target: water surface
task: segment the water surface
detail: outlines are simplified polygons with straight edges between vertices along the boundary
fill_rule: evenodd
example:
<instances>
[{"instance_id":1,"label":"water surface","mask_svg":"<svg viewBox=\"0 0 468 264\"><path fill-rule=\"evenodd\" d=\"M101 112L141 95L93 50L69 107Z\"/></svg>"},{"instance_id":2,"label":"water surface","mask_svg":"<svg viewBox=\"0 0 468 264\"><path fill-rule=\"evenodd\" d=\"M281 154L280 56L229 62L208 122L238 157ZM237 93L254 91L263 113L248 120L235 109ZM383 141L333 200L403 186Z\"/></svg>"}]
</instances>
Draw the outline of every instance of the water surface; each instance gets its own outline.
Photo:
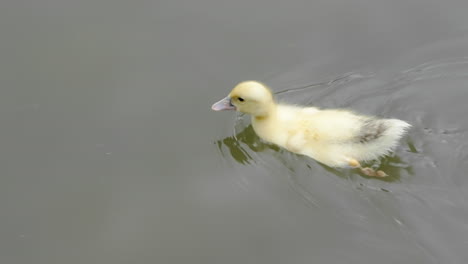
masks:
<instances>
[{"instance_id":1,"label":"water surface","mask_svg":"<svg viewBox=\"0 0 468 264\"><path fill-rule=\"evenodd\" d=\"M256 263L465 263L468 233L467 188L467 106L468 3L457 1L377 1L363 0L305 1L207 1L116 1L26 0L0 2L0 169L0 200L1 220L0 259L2 263ZM258 140L245 117L226 113L214 113L209 109L212 103L222 97L239 81L254 79L267 82L283 101L326 107L345 107L364 113L407 120L414 126L394 155L375 163L393 176L386 180L369 179L349 170L332 170L304 157L292 154Z\"/></svg>"}]
</instances>

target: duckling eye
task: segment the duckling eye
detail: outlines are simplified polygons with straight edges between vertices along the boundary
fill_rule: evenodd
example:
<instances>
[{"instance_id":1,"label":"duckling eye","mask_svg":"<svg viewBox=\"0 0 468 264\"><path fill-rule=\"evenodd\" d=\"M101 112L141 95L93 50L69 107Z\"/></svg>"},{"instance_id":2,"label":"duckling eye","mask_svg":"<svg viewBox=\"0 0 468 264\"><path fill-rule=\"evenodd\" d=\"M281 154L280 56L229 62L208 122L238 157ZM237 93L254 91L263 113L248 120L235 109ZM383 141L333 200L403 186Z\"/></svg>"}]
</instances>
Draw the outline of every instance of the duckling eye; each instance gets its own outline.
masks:
<instances>
[{"instance_id":1,"label":"duckling eye","mask_svg":"<svg viewBox=\"0 0 468 264\"><path fill-rule=\"evenodd\" d=\"M245 100L243 98L239 97L238 99L240 102L244 102Z\"/></svg>"}]
</instances>

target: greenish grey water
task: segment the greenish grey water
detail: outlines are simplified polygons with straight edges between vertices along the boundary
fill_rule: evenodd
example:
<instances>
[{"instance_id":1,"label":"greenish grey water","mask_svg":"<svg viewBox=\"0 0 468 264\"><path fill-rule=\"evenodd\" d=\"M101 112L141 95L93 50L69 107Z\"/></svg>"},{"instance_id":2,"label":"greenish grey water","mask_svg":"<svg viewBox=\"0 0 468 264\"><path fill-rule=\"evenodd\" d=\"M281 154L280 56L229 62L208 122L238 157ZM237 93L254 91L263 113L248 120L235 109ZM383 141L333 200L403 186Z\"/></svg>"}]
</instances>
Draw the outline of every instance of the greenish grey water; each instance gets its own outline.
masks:
<instances>
[{"instance_id":1,"label":"greenish grey water","mask_svg":"<svg viewBox=\"0 0 468 264\"><path fill-rule=\"evenodd\" d=\"M0 140L0 209L2 213L0 228L0 259L2 263L383 263L466 263L468 230L468 143L467 99L468 93L468 32L467 3L456 1L372 1L368 0L300 1L114 1L86 1L26 0L0 2L0 119L2 130ZM352 171L329 169L309 159L295 155L260 141L249 127L245 117L226 113L215 113L210 110L211 103L224 96L238 81L256 78L269 84L283 101L329 107L345 107L369 114L397 117L412 123L414 127L393 156L383 160L381 165L393 176L385 181L366 178Z\"/></svg>"}]
</instances>

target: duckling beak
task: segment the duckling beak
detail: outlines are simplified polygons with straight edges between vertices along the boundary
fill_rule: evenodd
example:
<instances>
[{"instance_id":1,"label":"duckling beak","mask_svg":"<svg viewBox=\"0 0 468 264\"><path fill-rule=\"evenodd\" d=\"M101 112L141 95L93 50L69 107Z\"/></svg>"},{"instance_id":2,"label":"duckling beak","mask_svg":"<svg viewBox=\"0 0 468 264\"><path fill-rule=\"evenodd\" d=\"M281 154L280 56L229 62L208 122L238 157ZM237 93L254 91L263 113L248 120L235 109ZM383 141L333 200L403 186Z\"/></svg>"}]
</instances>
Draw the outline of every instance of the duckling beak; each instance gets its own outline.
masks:
<instances>
[{"instance_id":1,"label":"duckling beak","mask_svg":"<svg viewBox=\"0 0 468 264\"><path fill-rule=\"evenodd\" d=\"M236 108L231 102L231 98L228 96L226 97L212 105L212 110L216 111L229 110L236 110Z\"/></svg>"}]
</instances>

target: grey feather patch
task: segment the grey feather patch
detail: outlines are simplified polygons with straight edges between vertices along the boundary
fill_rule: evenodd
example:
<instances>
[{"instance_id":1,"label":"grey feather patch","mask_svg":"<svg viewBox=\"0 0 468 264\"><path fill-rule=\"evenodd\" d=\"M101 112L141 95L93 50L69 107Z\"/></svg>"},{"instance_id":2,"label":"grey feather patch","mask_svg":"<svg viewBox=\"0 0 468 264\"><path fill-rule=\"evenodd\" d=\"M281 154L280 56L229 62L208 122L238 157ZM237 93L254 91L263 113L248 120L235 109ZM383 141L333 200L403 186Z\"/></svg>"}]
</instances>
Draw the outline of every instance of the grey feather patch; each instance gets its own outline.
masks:
<instances>
[{"instance_id":1,"label":"grey feather patch","mask_svg":"<svg viewBox=\"0 0 468 264\"><path fill-rule=\"evenodd\" d=\"M385 123L380 120L374 119L365 119L362 123L360 131L357 137L357 141L360 143L368 143L377 139L382 136L382 135L387 129L388 128Z\"/></svg>"}]
</instances>

